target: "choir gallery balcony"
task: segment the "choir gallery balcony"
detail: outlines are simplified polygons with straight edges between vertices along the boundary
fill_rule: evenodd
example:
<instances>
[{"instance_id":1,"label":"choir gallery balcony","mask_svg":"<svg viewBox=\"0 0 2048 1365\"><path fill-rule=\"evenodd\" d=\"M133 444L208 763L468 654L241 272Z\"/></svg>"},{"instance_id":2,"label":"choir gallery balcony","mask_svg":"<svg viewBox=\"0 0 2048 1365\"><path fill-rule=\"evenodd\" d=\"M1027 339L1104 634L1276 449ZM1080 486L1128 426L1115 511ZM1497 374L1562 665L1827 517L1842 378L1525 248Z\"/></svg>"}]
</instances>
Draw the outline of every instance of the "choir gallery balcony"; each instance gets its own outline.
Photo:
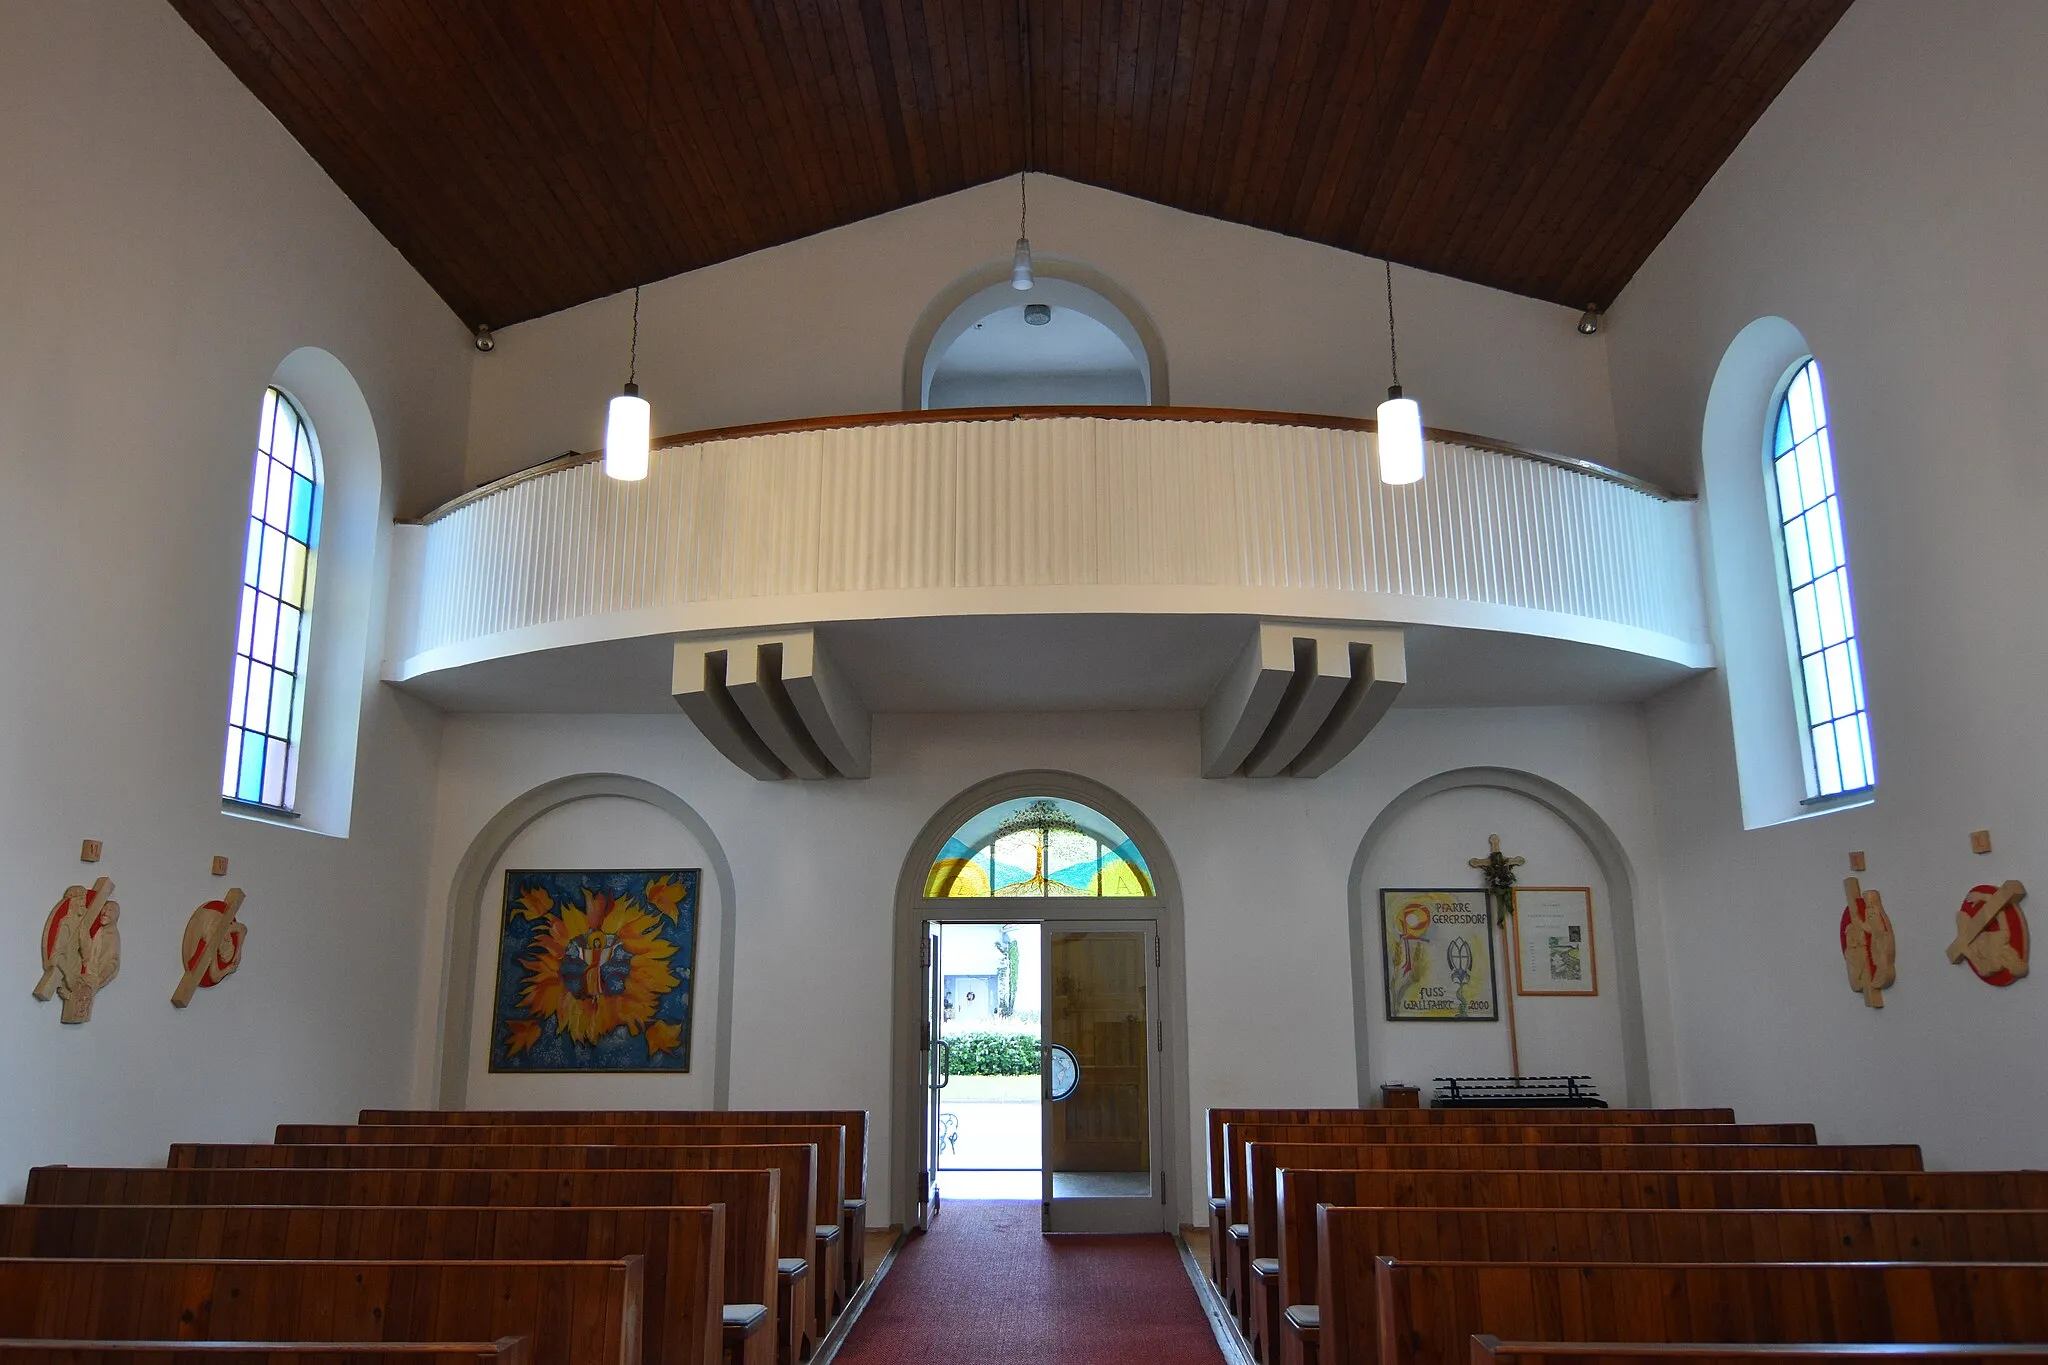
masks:
<instances>
[{"instance_id":1,"label":"choir gallery balcony","mask_svg":"<svg viewBox=\"0 0 2048 1365\"><path fill-rule=\"evenodd\" d=\"M1697 563L1696 505L1600 467L1448 431L1429 432L1427 477L1412 486L1382 486L1374 471L1370 421L1270 413L1149 407L930 411L839 417L697 433L659 441L645 482L609 481L594 456L566 456L477 489L398 531L385 678L450 710L672 712L683 693L678 662L737 634L766 640L794 630L831 661L844 702L869 711L1213 709L1219 692L1273 634L1352 631L1405 673L1404 705L1484 705L1621 700L1645 696L1713 663Z\"/></svg>"}]
</instances>

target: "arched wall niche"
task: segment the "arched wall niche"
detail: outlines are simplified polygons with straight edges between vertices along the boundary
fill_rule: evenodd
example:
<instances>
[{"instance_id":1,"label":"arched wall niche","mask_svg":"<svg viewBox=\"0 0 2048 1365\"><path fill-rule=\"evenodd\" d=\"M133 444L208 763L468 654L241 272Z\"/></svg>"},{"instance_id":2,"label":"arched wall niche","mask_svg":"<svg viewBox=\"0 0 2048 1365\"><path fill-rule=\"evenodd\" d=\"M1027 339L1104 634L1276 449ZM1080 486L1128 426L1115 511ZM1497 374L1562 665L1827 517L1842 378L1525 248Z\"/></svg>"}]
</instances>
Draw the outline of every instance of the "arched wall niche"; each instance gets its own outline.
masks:
<instances>
[{"instance_id":1,"label":"arched wall niche","mask_svg":"<svg viewBox=\"0 0 2048 1365\"><path fill-rule=\"evenodd\" d=\"M1528 800L1558 818L1589 854L1607 896L1606 938L1596 940L1601 995L1613 992L1618 1009L1624 1105L1639 1107L1653 1103L1635 927L1636 882L1629 857L1611 827L1590 805L1561 785L1532 773L1509 768L1469 767L1443 772L1412 785L1385 806L1367 828L1354 859L1349 883L1355 1043L1359 1104L1378 1103L1372 1060L1374 1030L1393 1027L1385 1020L1377 887L1368 878L1389 834L1403 819L1433 797L1466 790L1503 792ZM1502 955L1500 991L1512 990L1511 966ZM1403 1076L1394 1079L1425 1085L1431 1078Z\"/></svg>"},{"instance_id":2,"label":"arched wall niche","mask_svg":"<svg viewBox=\"0 0 2048 1365\"><path fill-rule=\"evenodd\" d=\"M298 820L285 820L238 808L229 814L337 837L349 834L362 707L366 690L376 682L381 658L369 647L382 596L377 567L382 481L381 447L367 400L347 367L327 350L304 346L291 352L277 366L268 383L290 396L306 414L316 439L323 478L323 505L307 659L307 692L301 732ZM261 390L246 395L252 444L241 451L243 499L237 517L246 524L249 467ZM225 680L220 687L223 721L229 688ZM223 649L223 663L232 659L232 646Z\"/></svg>"},{"instance_id":3,"label":"arched wall niche","mask_svg":"<svg viewBox=\"0 0 2048 1365\"><path fill-rule=\"evenodd\" d=\"M1757 828L1869 801L1868 795L1818 808L1807 806L1806 762L1788 636L1781 552L1765 479L1770 424L1789 378L1814 351L1798 328L1783 317L1767 316L1751 321L1729 343L1710 387L1701 433L1701 516L1710 620L1721 660L1745 828ZM1837 480L1854 479L1847 460L1836 450ZM1854 496L1844 496L1845 515Z\"/></svg>"},{"instance_id":4,"label":"arched wall niche","mask_svg":"<svg viewBox=\"0 0 2048 1365\"><path fill-rule=\"evenodd\" d=\"M909 847L899 877L896 898L894 1009L891 1046L893 1220L907 1223L915 1213L923 1092L917 1059L922 1011L921 935L927 914L943 918L945 903L922 898L927 875L948 838L969 819L994 804L1027 796L1044 796L1086 804L1120 826L1148 861L1157 896L1148 898L1056 898L1043 902L964 900L956 902L961 920L979 918L995 905L1034 906L1049 918L1065 910L1071 918L1155 920L1159 952L1160 1014L1165 1032L1165 1055L1159 1090L1167 1210L1176 1225L1189 1221L1188 1194L1192 1170L1187 1049L1185 918L1181 882L1166 843L1142 810L1111 787L1079 774L1049 768L1005 773L968 787L937 810Z\"/></svg>"},{"instance_id":5,"label":"arched wall niche","mask_svg":"<svg viewBox=\"0 0 2048 1365\"><path fill-rule=\"evenodd\" d=\"M995 312L1037 301L1082 313L1114 334L1143 368L1147 404L1169 404L1166 355L1163 338L1142 304L1108 276L1084 263L1044 256L1033 259L1037 285L1032 291L1016 291L1010 287L1010 265L995 261L967 273L940 292L922 312L907 342L903 364L902 409L921 410L928 407L932 378L941 358L958 338L977 322Z\"/></svg>"},{"instance_id":6,"label":"arched wall niche","mask_svg":"<svg viewBox=\"0 0 2048 1365\"><path fill-rule=\"evenodd\" d=\"M475 1027L487 919L483 912L498 867L521 834L549 815L582 802L617 798L641 803L670 817L702 847L705 859L705 900L713 899L716 936L715 1010L709 1020L699 1014L693 1021L692 1072L708 1064L710 1108L724 1109L729 1104L733 965L736 918L735 888L730 863L710 824L678 794L644 779L612 772L565 776L537 786L505 805L474 836L459 862L449 890L447 938L439 1020L441 1032L436 1088L438 1106L457 1109L469 1104L471 1070L475 1062ZM709 964L700 950L696 970L701 981Z\"/></svg>"}]
</instances>

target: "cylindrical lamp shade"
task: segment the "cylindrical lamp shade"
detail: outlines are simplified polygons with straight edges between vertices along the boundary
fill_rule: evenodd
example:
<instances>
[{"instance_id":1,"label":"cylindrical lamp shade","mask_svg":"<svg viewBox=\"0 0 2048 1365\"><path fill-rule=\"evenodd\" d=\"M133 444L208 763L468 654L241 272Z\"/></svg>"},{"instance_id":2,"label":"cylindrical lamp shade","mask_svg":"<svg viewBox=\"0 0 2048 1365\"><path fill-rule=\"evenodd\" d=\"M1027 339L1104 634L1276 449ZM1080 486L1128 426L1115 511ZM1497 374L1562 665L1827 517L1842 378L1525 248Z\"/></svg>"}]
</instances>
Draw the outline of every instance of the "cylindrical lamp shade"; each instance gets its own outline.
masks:
<instances>
[{"instance_id":1,"label":"cylindrical lamp shade","mask_svg":"<svg viewBox=\"0 0 2048 1365\"><path fill-rule=\"evenodd\" d=\"M1389 388L1389 396L1377 409L1377 448L1381 482L1391 485L1413 484L1423 479L1425 468L1424 436L1419 406L1415 400L1403 397L1399 385Z\"/></svg>"},{"instance_id":2,"label":"cylindrical lamp shade","mask_svg":"<svg viewBox=\"0 0 2048 1365\"><path fill-rule=\"evenodd\" d=\"M1014 289L1021 291L1029 290L1035 287L1030 245L1028 239L1020 236L1016 243L1011 282Z\"/></svg>"},{"instance_id":3,"label":"cylindrical lamp shade","mask_svg":"<svg viewBox=\"0 0 2048 1365\"><path fill-rule=\"evenodd\" d=\"M651 430L651 408L649 403L638 395L637 384L628 383L622 394L613 398L609 406L603 467L607 477L625 481L643 480L648 474Z\"/></svg>"}]
</instances>

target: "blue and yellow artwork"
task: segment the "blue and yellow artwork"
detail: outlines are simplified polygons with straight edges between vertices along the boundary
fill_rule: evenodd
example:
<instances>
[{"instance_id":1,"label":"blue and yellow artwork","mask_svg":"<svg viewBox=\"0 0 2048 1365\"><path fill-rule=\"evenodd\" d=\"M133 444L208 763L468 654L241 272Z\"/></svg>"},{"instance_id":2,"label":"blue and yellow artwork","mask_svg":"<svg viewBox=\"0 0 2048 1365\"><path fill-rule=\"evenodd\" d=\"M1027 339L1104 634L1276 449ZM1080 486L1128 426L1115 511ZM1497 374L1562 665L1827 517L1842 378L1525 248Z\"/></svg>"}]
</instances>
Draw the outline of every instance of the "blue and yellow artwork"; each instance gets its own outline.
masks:
<instances>
[{"instance_id":1,"label":"blue and yellow artwork","mask_svg":"<svg viewBox=\"0 0 2048 1365\"><path fill-rule=\"evenodd\" d=\"M619 871L510 870L506 873L489 1065L492 1072L689 1072L700 869Z\"/></svg>"}]
</instances>

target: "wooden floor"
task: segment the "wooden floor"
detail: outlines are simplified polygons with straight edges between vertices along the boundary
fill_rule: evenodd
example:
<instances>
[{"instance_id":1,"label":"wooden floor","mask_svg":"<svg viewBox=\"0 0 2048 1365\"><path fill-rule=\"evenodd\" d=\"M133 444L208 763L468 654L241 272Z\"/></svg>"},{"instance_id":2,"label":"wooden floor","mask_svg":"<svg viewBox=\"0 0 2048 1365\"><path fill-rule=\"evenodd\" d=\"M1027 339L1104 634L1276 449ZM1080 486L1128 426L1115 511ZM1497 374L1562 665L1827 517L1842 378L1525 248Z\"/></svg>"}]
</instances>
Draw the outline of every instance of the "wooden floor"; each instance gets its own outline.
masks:
<instances>
[{"instance_id":1,"label":"wooden floor","mask_svg":"<svg viewBox=\"0 0 2048 1365\"><path fill-rule=\"evenodd\" d=\"M892 1246L903 1236L903 1229L894 1225L880 1228L867 1229L863 1253L863 1278L871 1277Z\"/></svg>"}]
</instances>

